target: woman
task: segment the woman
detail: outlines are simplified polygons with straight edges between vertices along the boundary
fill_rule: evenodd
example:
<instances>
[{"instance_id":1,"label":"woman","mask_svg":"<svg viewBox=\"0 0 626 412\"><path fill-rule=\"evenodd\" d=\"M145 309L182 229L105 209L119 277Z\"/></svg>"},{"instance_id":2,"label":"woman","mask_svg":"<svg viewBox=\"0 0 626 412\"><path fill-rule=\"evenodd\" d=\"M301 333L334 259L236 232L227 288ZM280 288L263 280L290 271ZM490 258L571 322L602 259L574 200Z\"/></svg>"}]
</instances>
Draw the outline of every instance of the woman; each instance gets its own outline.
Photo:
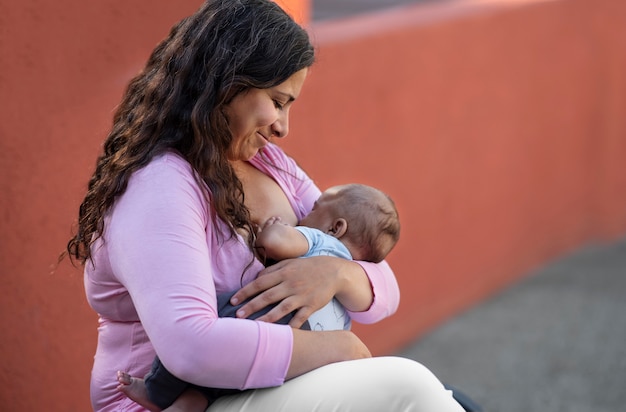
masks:
<instances>
[{"instance_id":1,"label":"woman","mask_svg":"<svg viewBox=\"0 0 626 412\"><path fill-rule=\"evenodd\" d=\"M309 212L320 191L303 171L271 141L287 136L289 110L299 94L315 55L306 33L277 6L268 0L207 0L196 13L180 22L154 51L142 73L131 82L120 105L79 212L78 234L68 243L69 254L85 264L85 286L89 303L100 315L98 346L92 372L91 393L94 410L145 410L116 390L116 371L122 370L139 377L147 372L155 353L173 375L200 386L244 389L261 388L218 399L210 411L281 410L323 410L340 405L342 410L462 410L432 374L418 363L398 358L372 358L364 344L350 331L313 332L296 329L312 313L336 297L356 321L374 322L394 312L398 305L397 285L387 264L356 263L333 257L288 260L266 269L253 257L254 229L273 215L292 225ZM233 305L254 297L234 318L217 318L216 295L241 288L232 300ZM279 303L260 322L244 318L271 303ZM295 310L290 326L270 323Z\"/></svg>"}]
</instances>

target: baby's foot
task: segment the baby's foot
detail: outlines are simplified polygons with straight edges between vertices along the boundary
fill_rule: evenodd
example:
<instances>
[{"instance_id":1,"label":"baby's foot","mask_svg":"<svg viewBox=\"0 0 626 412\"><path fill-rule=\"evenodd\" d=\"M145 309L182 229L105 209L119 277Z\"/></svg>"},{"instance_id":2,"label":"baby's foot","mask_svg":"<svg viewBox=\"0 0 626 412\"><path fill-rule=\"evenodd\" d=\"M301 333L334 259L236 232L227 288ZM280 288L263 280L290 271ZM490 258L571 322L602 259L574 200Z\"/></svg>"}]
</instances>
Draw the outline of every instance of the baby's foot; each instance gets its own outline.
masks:
<instances>
[{"instance_id":1,"label":"baby's foot","mask_svg":"<svg viewBox=\"0 0 626 412\"><path fill-rule=\"evenodd\" d=\"M161 409L150 401L148 395L143 379L130 376L127 372L119 371L117 373L117 379L119 383L117 389L123 393L128 397L140 405L153 412L161 412Z\"/></svg>"}]
</instances>

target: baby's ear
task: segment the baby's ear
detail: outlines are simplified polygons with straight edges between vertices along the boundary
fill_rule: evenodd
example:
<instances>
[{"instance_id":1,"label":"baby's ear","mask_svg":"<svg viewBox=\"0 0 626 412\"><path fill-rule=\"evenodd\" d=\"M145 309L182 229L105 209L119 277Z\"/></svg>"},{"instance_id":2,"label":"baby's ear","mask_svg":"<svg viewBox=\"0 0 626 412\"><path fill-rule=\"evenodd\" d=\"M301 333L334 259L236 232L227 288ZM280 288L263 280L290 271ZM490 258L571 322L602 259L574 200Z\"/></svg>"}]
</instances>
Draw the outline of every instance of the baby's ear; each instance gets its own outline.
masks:
<instances>
[{"instance_id":1,"label":"baby's ear","mask_svg":"<svg viewBox=\"0 0 626 412\"><path fill-rule=\"evenodd\" d=\"M346 233L348 226L347 221L343 218L338 218L334 220L331 232L330 234L336 238L339 239Z\"/></svg>"}]
</instances>

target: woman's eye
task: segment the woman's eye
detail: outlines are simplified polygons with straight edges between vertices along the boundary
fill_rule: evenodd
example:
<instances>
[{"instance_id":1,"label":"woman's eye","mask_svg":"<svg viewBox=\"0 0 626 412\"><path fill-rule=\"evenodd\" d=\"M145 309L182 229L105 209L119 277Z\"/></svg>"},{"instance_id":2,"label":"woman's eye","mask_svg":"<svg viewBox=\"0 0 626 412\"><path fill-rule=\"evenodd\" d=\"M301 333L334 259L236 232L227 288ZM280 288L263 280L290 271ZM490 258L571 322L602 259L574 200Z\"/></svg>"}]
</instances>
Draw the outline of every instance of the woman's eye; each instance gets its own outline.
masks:
<instances>
[{"instance_id":1,"label":"woman's eye","mask_svg":"<svg viewBox=\"0 0 626 412\"><path fill-rule=\"evenodd\" d=\"M282 110L284 107L284 103L283 105L280 101L276 100L273 100L274 104L276 108Z\"/></svg>"}]
</instances>

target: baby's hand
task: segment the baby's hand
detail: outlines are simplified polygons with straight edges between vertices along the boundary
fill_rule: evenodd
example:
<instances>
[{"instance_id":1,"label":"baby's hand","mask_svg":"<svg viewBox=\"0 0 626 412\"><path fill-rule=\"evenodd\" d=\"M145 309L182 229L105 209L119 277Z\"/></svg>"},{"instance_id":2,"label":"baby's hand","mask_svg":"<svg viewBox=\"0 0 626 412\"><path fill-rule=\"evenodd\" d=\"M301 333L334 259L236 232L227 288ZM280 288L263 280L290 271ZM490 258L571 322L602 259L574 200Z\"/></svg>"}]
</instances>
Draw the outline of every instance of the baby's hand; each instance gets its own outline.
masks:
<instances>
[{"instance_id":1,"label":"baby's hand","mask_svg":"<svg viewBox=\"0 0 626 412\"><path fill-rule=\"evenodd\" d=\"M277 224L282 224L281 218L278 216L273 216L266 220L261 228L261 230L262 230L272 225Z\"/></svg>"}]
</instances>

